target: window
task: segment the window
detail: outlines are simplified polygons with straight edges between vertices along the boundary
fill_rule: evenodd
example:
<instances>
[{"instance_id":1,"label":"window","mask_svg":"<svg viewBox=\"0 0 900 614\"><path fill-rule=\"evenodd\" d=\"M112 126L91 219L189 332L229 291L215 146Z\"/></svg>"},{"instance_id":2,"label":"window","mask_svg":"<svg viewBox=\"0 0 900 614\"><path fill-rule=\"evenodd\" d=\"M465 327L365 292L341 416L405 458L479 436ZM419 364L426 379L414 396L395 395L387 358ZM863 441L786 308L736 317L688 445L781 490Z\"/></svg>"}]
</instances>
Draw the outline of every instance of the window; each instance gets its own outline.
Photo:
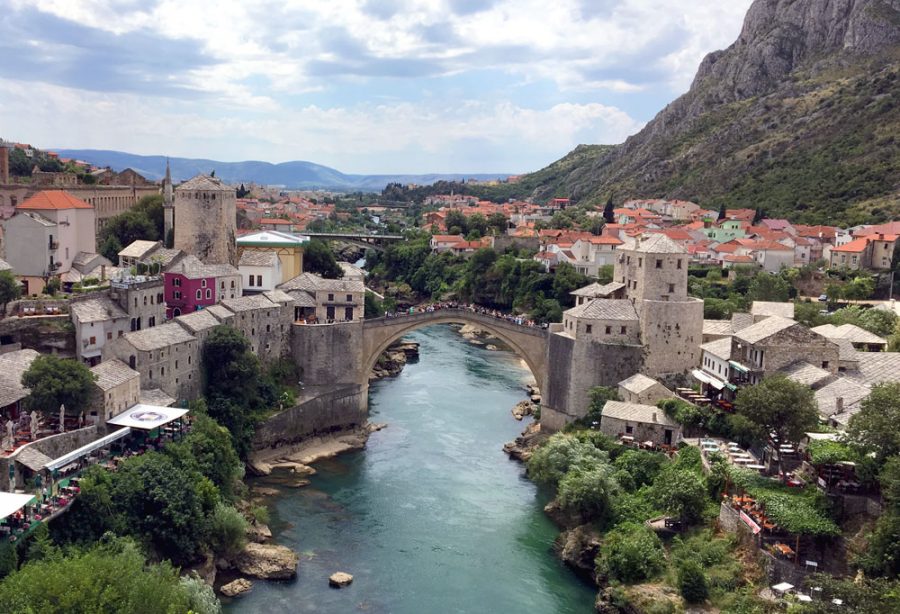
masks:
<instances>
[{"instance_id":1,"label":"window","mask_svg":"<svg viewBox=\"0 0 900 614\"><path fill-rule=\"evenodd\" d=\"M592 325L588 324L585 329L587 334L591 334L592 332Z\"/></svg>"},{"instance_id":2,"label":"window","mask_svg":"<svg viewBox=\"0 0 900 614\"><path fill-rule=\"evenodd\" d=\"M178 366L178 360L176 360L175 363L175 367L177 370Z\"/></svg>"},{"instance_id":3,"label":"window","mask_svg":"<svg viewBox=\"0 0 900 614\"><path fill-rule=\"evenodd\" d=\"M112 333L113 332L107 332L107 340L111 340L113 336Z\"/></svg>"},{"instance_id":4,"label":"window","mask_svg":"<svg viewBox=\"0 0 900 614\"><path fill-rule=\"evenodd\" d=\"M669 285L668 283L668 292L670 293L674 293L675 289L675 288L674 284L670 283Z\"/></svg>"},{"instance_id":5,"label":"window","mask_svg":"<svg viewBox=\"0 0 900 614\"><path fill-rule=\"evenodd\" d=\"M680 259L678 259L676 268L680 270L681 268L682 270L682 260Z\"/></svg>"},{"instance_id":6,"label":"window","mask_svg":"<svg viewBox=\"0 0 900 614\"><path fill-rule=\"evenodd\" d=\"M89 340L89 344L91 345L95 345L96 343L96 337L92 336L91 336Z\"/></svg>"},{"instance_id":7,"label":"window","mask_svg":"<svg viewBox=\"0 0 900 614\"><path fill-rule=\"evenodd\" d=\"M252 275L248 275L248 287L253 287L254 285L254 275L250 274Z\"/></svg>"},{"instance_id":8,"label":"window","mask_svg":"<svg viewBox=\"0 0 900 614\"><path fill-rule=\"evenodd\" d=\"M827 369L829 366L829 361L822 361L822 367L823 369Z\"/></svg>"},{"instance_id":9,"label":"window","mask_svg":"<svg viewBox=\"0 0 900 614\"><path fill-rule=\"evenodd\" d=\"M202 296L202 294L201 290L198 289L196 292L196 298L197 300L201 300Z\"/></svg>"},{"instance_id":10,"label":"window","mask_svg":"<svg viewBox=\"0 0 900 614\"><path fill-rule=\"evenodd\" d=\"M642 260L643 260L640 256L638 259L638 267L642 267Z\"/></svg>"},{"instance_id":11,"label":"window","mask_svg":"<svg viewBox=\"0 0 900 614\"><path fill-rule=\"evenodd\" d=\"M261 287L263 284L261 275L259 275L256 277L257 281L257 286ZM232 288L234 288L234 284L232 281Z\"/></svg>"},{"instance_id":12,"label":"window","mask_svg":"<svg viewBox=\"0 0 900 614\"><path fill-rule=\"evenodd\" d=\"M271 325L267 324L266 327L266 332L271 332Z\"/></svg>"},{"instance_id":13,"label":"window","mask_svg":"<svg viewBox=\"0 0 900 614\"><path fill-rule=\"evenodd\" d=\"M627 425L626 426L626 434L632 434L633 432L633 426Z\"/></svg>"},{"instance_id":14,"label":"window","mask_svg":"<svg viewBox=\"0 0 900 614\"><path fill-rule=\"evenodd\" d=\"M661 269L663 264L663 262L661 259L657 259L656 262L656 267L657 269Z\"/></svg>"},{"instance_id":15,"label":"window","mask_svg":"<svg viewBox=\"0 0 900 614\"><path fill-rule=\"evenodd\" d=\"M223 290L225 289L225 284L224 280L220 282L220 289Z\"/></svg>"},{"instance_id":16,"label":"window","mask_svg":"<svg viewBox=\"0 0 900 614\"><path fill-rule=\"evenodd\" d=\"M627 328L626 326L622 326L620 332L622 334L626 334L627 332Z\"/></svg>"},{"instance_id":17,"label":"window","mask_svg":"<svg viewBox=\"0 0 900 614\"><path fill-rule=\"evenodd\" d=\"M176 287L181 287L181 279L177 277L173 279L173 286Z\"/></svg>"},{"instance_id":18,"label":"window","mask_svg":"<svg viewBox=\"0 0 900 614\"><path fill-rule=\"evenodd\" d=\"M163 367L161 367L161 377L165 375L165 368Z\"/></svg>"},{"instance_id":19,"label":"window","mask_svg":"<svg viewBox=\"0 0 900 614\"><path fill-rule=\"evenodd\" d=\"M346 297L347 302L352 302L352 296L351 294L347 294Z\"/></svg>"},{"instance_id":20,"label":"window","mask_svg":"<svg viewBox=\"0 0 900 614\"><path fill-rule=\"evenodd\" d=\"M328 301L334 301L334 294L330 293L328 295Z\"/></svg>"},{"instance_id":21,"label":"window","mask_svg":"<svg viewBox=\"0 0 900 614\"><path fill-rule=\"evenodd\" d=\"M155 326L155 316L151 316L148 320L148 327L152 327Z\"/></svg>"},{"instance_id":22,"label":"window","mask_svg":"<svg viewBox=\"0 0 900 614\"><path fill-rule=\"evenodd\" d=\"M206 289L206 299L211 299L211 289Z\"/></svg>"},{"instance_id":23,"label":"window","mask_svg":"<svg viewBox=\"0 0 900 614\"><path fill-rule=\"evenodd\" d=\"M179 291L175 291L174 294L174 299L181 299L181 292Z\"/></svg>"},{"instance_id":24,"label":"window","mask_svg":"<svg viewBox=\"0 0 900 614\"><path fill-rule=\"evenodd\" d=\"M206 279L202 279L201 282L201 286L202 288L206 288L207 284L207 280Z\"/></svg>"},{"instance_id":25,"label":"window","mask_svg":"<svg viewBox=\"0 0 900 614\"><path fill-rule=\"evenodd\" d=\"M609 335L610 333L611 335L611 326L606 326L605 329L605 334Z\"/></svg>"},{"instance_id":26,"label":"window","mask_svg":"<svg viewBox=\"0 0 900 614\"><path fill-rule=\"evenodd\" d=\"M230 285L231 289L233 289L235 288L235 284L234 280L232 280ZM261 276L258 276L258 281L259 279L258 285L262 285L261 278Z\"/></svg>"}]
</instances>

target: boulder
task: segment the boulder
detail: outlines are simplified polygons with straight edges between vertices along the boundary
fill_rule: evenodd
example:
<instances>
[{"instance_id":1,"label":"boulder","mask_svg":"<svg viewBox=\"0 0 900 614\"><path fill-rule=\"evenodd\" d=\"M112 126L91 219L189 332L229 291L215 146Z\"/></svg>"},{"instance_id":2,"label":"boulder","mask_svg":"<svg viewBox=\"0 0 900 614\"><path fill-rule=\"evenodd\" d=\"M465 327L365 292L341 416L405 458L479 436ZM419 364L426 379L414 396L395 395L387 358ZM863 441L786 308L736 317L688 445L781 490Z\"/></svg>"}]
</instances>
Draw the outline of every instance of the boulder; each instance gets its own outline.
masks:
<instances>
[{"instance_id":1,"label":"boulder","mask_svg":"<svg viewBox=\"0 0 900 614\"><path fill-rule=\"evenodd\" d=\"M247 528L246 533L248 539L253 542L260 543L266 542L272 538L272 532L266 524L258 523L250 523Z\"/></svg>"},{"instance_id":2,"label":"boulder","mask_svg":"<svg viewBox=\"0 0 900 614\"><path fill-rule=\"evenodd\" d=\"M234 564L240 572L248 576L261 579L275 579L279 580L290 579L296 577L299 558L298 554L284 546L251 542L246 545L244 549L235 559Z\"/></svg>"},{"instance_id":3,"label":"boulder","mask_svg":"<svg viewBox=\"0 0 900 614\"><path fill-rule=\"evenodd\" d=\"M534 415L535 405L531 401L525 400L516 404L512 410L512 414L515 419L521 421L526 416Z\"/></svg>"},{"instance_id":4,"label":"boulder","mask_svg":"<svg viewBox=\"0 0 900 614\"><path fill-rule=\"evenodd\" d=\"M589 580L594 580L595 559L599 551L601 540L599 535L590 524L584 524L564 532L558 537L557 544L559 558L579 575Z\"/></svg>"},{"instance_id":5,"label":"boulder","mask_svg":"<svg viewBox=\"0 0 900 614\"><path fill-rule=\"evenodd\" d=\"M229 597L235 597L251 591L253 585L251 581L243 578L239 578L229 583L224 585L219 589L222 595Z\"/></svg>"},{"instance_id":6,"label":"boulder","mask_svg":"<svg viewBox=\"0 0 900 614\"><path fill-rule=\"evenodd\" d=\"M246 465L247 469L252 475L261 476L267 476L271 474L272 468L269 464L261 461L257 461L251 460Z\"/></svg>"},{"instance_id":7,"label":"boulder","mask_svg":"<svg viewBox=\"0 0 900 614\"><path fill-rule=\"evenodd\" d=\"M336 588L341 588L350 584L353 580L353 575L343 572L334 572L329 578L329 586Z\"/></svg>"}]
</instances>

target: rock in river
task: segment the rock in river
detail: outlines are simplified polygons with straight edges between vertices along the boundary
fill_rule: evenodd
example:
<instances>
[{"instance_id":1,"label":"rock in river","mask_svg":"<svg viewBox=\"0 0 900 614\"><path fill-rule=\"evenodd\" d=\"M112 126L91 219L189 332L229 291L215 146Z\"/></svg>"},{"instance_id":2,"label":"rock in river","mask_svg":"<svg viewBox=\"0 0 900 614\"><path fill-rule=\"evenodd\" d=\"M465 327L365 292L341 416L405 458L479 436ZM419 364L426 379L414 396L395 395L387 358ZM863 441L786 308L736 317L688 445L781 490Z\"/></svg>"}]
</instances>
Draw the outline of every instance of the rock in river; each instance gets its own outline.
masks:
<instances>
[{"instance_id":1,"label":"rock in river","mask_svg":"<svg viewBox=\"0 0 900 614\"><path fill-rule=\"evenodd\" d=\"M251 542L246 545L244 549L235 559L235 565L241 573L251 577L263 579L290 579L296 577L299 556L287 547L273 544L262 544Z\"/></svg>"},{"instance_id":2,"label":"rock in river","mask_svg":"<svg viewBox=\"0 0 900 614\"><path fill-rule=\"evenodd\" d=\"M223 585L220 589L221 594L227 597L233 597L238 596L250 591L253 585L251 581L243 578L239 578L227 584Z\"/></svg>"},{"instance_id":3,"label":"rock in river","mask_svg":"<svg viewBox=\"0 0 900 614\"><path fill-rule=\"evenodd\" d=\"M340 588L349 585L353 580L353 575L343 572L334 572L329 578L329 585L336 588Z\"/></svg>"}]
</instances>

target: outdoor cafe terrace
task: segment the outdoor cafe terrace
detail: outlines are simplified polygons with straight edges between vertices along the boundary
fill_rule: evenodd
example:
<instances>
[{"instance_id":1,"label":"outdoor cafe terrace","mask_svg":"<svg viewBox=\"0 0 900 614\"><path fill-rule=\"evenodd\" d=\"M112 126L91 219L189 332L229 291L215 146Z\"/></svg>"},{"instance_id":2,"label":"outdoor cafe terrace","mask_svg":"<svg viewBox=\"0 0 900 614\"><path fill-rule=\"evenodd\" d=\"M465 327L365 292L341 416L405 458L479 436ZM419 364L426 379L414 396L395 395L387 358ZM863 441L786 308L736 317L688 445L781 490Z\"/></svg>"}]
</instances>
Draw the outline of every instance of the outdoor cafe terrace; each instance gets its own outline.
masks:
<instances>
[{"instance_id":1,"label":"outdoor cafe terrace","mask_svg":"<svg viewBox=\"0 0 900 614\"><path fill-rule=\"evenodd\" d=\"M114 472L124 459L158 449L167 442L181 437L190 428L185 419L188 410L176 408L138 404L108 421L108 425L117 428L108 434L55 458L51 459L29 445L10 456L8 460L11 493L0 493L0 537L14 542L30 534L40 523L48 521L65 512L80 492L80 475L87 468L96 464Z\"/></svg>"}]
</instances>

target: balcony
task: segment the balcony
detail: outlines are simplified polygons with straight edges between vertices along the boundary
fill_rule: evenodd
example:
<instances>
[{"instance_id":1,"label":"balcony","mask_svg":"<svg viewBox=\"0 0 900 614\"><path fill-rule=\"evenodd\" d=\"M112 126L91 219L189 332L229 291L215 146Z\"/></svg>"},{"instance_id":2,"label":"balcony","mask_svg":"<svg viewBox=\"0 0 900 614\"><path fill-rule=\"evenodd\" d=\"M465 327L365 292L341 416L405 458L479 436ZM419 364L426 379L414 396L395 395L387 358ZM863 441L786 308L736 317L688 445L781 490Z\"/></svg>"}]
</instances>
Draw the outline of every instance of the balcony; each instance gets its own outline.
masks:
<instances>
[{"instance_id":1,"label":"balcony","mask_svg":"<svg viewBox=\"0 0 900 614\"><path fill-rule=\"evenodd\" d=\"M48 243L48 246L49 250L57 250L59 247L59 242L54 240L50 239Z\"/></svg>"}]
</instances>

